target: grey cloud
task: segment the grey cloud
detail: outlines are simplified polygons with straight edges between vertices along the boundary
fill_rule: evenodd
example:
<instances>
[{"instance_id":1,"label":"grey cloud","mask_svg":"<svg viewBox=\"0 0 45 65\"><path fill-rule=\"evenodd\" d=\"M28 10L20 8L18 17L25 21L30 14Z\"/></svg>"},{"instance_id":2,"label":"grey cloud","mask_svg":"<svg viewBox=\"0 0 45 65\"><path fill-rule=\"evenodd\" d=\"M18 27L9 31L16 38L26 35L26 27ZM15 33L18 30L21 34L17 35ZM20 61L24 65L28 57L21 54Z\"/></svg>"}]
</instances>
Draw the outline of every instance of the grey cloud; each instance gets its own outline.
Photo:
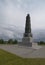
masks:
<instances>
[{"instance_id":1,"label":"grey cloud","mask_svg":"<svg viewBox=\"0 0 45 65\"><path fill-rule=\"evenodd\" d=\"M45 8L44 3L45 1L43 0L43 1L35 0L33 1L33 0L20 0L20 1L19 0L0 0L0 6L1 8L0 8L0 37L2 36L4 38L4 37L6 38L6 37L11 38L12 35L12 38L18 37L18 36L21 37L23 33L24 30L22 31L22 30L19 30L19 25L21 29L23 29L25 25L25 17L29 10L29 13L31 13L31 22L32 24L31 25L32 25L32 27L34 29L36 28L37 29L37 28L42 28L42 23L44 25L45 24L44 21L45 21L45 18L44 18L45 16L43 16L43 15L45 15L45 9L44 8ZM36 23L39 23L40 22L40 25ZM18 27L15 27L16 24ZM21 28L22 25L23 27ZM42 14L42 17L41 14ZM41 23L41 22L43 22ZM45 27L45 26L43 28ZM9 34L11 34L9 35ZM16 35L18 35L16 36ZM43 4L43 5L42 5ZM22 32L21 31L22 31Z\"/></svg>"}]
</instances>

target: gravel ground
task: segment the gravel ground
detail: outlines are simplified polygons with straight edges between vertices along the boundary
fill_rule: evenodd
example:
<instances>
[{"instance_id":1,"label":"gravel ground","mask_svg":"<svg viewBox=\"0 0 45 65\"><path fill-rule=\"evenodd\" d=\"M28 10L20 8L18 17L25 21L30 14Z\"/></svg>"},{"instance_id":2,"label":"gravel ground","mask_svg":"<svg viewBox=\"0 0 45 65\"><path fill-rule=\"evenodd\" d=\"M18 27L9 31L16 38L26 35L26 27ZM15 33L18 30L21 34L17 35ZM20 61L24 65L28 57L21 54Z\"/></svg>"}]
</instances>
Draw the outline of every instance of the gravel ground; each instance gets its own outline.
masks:
<instances>
[{"instance_id":1,"label":"gravel ground","mask_svg":"<svg viewBox=\"0 0 45 65\"><path fill-rule=\"evenodd\" d=\"M17 55L24 58L45 58L45 46L39 47L41 46L35 47L31 47L33 48L27 47L26 47L15 45L0 45L0 49L1 49L5 50L9 52ZM36 50L36 48L37 48L37 49Z\"/></svg>"}]
</instances>

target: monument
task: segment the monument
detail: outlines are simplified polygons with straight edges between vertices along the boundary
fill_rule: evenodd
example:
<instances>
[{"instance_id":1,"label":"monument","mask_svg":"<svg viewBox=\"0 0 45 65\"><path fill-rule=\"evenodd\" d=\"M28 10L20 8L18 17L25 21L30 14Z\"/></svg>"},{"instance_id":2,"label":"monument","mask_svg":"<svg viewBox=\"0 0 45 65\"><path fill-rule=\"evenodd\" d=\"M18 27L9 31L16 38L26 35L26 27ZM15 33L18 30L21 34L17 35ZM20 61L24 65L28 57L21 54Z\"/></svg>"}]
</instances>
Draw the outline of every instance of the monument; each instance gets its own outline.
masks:
<instances>
[{"instance_id":1,"label":"monument","mask_svg":"<svg viewBox=\"0 0 45 65\"><path fill-rule=\"evenodd\" d=\"M31 19L29 14L27 14L26 19L25 27L25 31L23 35L22 42L19 42L19 46L23 47L21 46L25 47L23 46L29 47L33 49L40 49L42 47L37 45L39 44L34 42L33 43L32 37L33 39L31 28Z\"/></svg>"},{"instance_id":2,"label":"monument","mask_svg":"<svg viewBox=\"0 0 45 65\"><path fill-rule=\"evenodd\" d=\"M27 14L26 19L25 29L25 33L24 33L22 41L22 45L27 46L33 47L32 46L32 38L31 27L31 21L30 16L31 15Z\"/></svg>"},{"instance_id":3,"label":"monument","mask_svg":"<svg viewBox=\"0 0 45 65\"><path fill-rule=\"evenodd\" d=\"M26 19L25 27L25 31L23 35L22 42L18 42L20 43L18 45L24 48L36 49L40 49L42 47L37 45L39 44L34 42L33 42L32 38L33 39L31 28L31 19L29 14L27 14Z\"/></svg>"}]
</instances>

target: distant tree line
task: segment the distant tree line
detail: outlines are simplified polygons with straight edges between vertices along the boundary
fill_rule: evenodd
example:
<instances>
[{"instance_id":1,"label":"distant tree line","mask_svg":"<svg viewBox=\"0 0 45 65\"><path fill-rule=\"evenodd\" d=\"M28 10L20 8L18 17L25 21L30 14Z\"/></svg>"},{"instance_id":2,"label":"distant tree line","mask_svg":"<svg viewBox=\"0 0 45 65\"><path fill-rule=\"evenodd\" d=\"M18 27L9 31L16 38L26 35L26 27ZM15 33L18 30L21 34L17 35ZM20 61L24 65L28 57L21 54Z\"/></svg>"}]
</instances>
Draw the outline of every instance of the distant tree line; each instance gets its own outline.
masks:
<instances>
[{"instance_id":1,"label":"distant tree line","mask_svg":"<svg viewBox=\"0 0 45 65\"><path fill-rule=\"evenodd\" d=\"M2 39L0 39L0 44L17 44L19 42L15 39L16 40L10 39L7 41L5 41Z\"/></svg>"},{"instance_id":2,"label":"distant tree line","mask_svg":"<svg viewBox=\"0 0 45 65\"><path fill-rule=\"evenodd\" d=\"M0 39L0 44L17 44L19 42L15 39L16 40L10 39L7 41L5 41L2 39ZM44 41L40 41L39 43L38 41L38 45L45 45L45 42Z\"/></svg>"},{"instance_id":3,"label":"distant tree line","mask_svg":"<svg viewBox=\"0 0 45 65\"><path fill-rule=\"evenodd\" d=\"M39 43L38 41L38 45L45 45L45 42L44 41L40 41Z\"/></svg>"}]
</instances>

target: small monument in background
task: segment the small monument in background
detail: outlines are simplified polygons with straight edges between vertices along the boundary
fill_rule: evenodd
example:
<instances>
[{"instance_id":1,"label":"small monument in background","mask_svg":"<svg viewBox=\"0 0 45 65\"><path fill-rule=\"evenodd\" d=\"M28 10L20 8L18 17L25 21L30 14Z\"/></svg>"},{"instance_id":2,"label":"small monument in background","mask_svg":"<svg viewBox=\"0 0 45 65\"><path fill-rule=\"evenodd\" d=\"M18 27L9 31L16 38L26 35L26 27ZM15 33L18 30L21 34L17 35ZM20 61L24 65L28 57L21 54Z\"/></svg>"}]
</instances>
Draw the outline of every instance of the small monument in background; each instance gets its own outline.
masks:
<instances>
[{"instance_id":1,"label":"small monument in background","mask_svg":"<svg viewBox=\"0 0 45 65\"><path fill-rule=\"evenodd\" d=\"M25 29L25 33L24 33L22 41L22 45L27 46L33 47L32 46L32 38L31 27L31 23L30 16L31 15L27 14L26 19Z\"/></svg>"}]
</instances>

